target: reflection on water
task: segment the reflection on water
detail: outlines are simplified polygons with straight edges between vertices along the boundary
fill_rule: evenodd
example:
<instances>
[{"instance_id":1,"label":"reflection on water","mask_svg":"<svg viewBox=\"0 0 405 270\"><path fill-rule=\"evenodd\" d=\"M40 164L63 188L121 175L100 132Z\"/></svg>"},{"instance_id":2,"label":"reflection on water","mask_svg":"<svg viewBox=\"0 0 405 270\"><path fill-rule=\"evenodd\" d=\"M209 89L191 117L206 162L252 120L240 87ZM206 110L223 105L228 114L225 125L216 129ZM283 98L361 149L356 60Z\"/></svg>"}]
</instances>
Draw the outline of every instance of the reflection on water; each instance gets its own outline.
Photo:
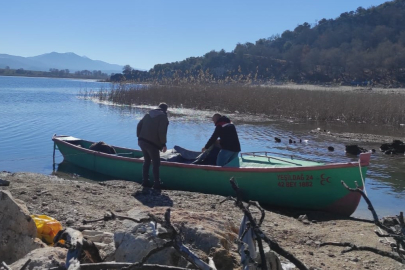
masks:
<instances>
[{"instance_id":1,"label":"reflection on water","mask_svg":"<svg viewBox=\"0 0 405 270\"><path fill-rule=\"evenodd\" d=\"M64 161L56 165L56 170L53 171L52 174L62 178L73 180L86 181L98 181L117 180L103 174L97 173L93 171L82 168L68 162Z\"/></svg>"},{"instance_id":2,"label":"reflection on water","mask_svg":"<svg viewBox=\"0 0 405 270\"><path fill-rule=\"evenodd\" d=\"M136 124L151 107L112 106L78 98L78 93L84 89L97 90L101 88L108 88L108 84L99 82L61 79L11 77L0 77L0 136L2 148L0 152L0 170L13 171L27 171L48 174L52 174L52 157L53 145L51 138L53 134L69 135L93 141L104 141L109 144L137 149ZM366 149L378 149L381 143L361 142L352 142L346 139L310 133L309 131L319 127L333 132L368 133L383 135L396 135L399 140L405 136L405 128L390 128L338 122L332 123L318 123L314 121L285 121L273 120L258 116L245 116L237 114L229 114L230 118L235 122L241 142L242 151L268 151L325 162L345 162L356 161L357 157L347 156L344 151L345 145L355 143ZM405 158L401 156L387 156L377 151L372 157L366 180L367 191L379 215L396 214L404 210L405 200ZM188 109L169 108L168 148L179 145L189 149L198 150L204 146L214 129L210 118L214 112L210 111L196 111ZM64 162L62 157L58 151L55 159L58 164L56 173L68 179L109 180L104 176L95 174ZM354 216L371 217L366 205L362 203ZM275 142L274 137L281 138L280 144ZM335 151L328 151L328 146L334 147ZM289 144L289 139L297 142Z\"/></svg>"}]
</instances>

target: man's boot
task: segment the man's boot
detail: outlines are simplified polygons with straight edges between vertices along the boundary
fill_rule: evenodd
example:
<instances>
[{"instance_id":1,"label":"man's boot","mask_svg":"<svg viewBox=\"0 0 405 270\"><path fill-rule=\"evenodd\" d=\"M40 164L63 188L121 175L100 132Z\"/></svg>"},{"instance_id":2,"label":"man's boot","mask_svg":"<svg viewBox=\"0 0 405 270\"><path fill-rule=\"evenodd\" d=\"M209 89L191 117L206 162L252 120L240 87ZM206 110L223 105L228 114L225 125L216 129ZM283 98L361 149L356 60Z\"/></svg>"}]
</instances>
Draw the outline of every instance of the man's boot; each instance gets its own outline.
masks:
<instances>
[{"instance_id":1,"label":"man's boot","mask_svg":"<svg viewBox=\"0 0 405 270\"><path fill-rule=\"evenodd\" d=\"M156 190L161 190L162 188L160 179L156 181L156 179L152 188Z\"/></svg>"},{"instance_id":2,"label":"man's boot","mask_svg":"<svg viewBox=\"0 0 405 270\"><path fill-rule=\"evenodd\" d=\"M141 187L149 188L150 187L150 183L148 178L147 180L143 180L141 185L143 186Z\"/></svg>"}]
</instances>

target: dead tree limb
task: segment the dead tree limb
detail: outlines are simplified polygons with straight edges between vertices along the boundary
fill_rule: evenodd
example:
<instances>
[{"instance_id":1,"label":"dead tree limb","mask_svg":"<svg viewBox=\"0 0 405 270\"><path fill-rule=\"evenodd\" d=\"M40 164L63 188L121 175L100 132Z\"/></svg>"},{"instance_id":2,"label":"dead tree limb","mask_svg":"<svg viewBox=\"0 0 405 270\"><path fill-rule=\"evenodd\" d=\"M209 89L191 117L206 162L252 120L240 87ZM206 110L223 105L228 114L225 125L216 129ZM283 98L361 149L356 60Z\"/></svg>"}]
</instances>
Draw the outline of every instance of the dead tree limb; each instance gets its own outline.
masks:
<instances>
[{"instance_id":1,"label":"dead tree limb","mask_svg":"<svg viewBox=\"0 0 405 270\"><path fill-rule=\"evenodd\" d=\"M396 231L385 225L381 223L375 210L371 202L363 190L359 188L357 182L355 182L357 188L349 188L346 183L342 179L341 184L347 189L352 192L357 192L361 194L363 198L366 202L370 211L371 211L373 216L374 224L388 233L388 235L384 235L384 237L392 237L396 242L396 251L401 259L402 259L402 263L405 263L405 257L401 249L405 250L405 225L404 221L403 212L401 212L397 219L400 225L400 230ZM380 237L383 235L377 232L375 233Z\"/></svg>"},{"instance_id":2,"label":"dead tree limb","mask_svg":"<svg viewBox=\"0 0 405 270\"><path fill-rule=\"evenodd\" d=\"M31 259L28 259L24 265L22 266L20 270L22 270L26 269L26 268L29 264L31 261Z\"/></svg>"},{"instance_id":3,"label":"dead tree limb","mask_svg":"<svg viewBox=\"0 0 405 270\"><path fill-rule=\"evenodd\" d=\"M372 247L366 246L358 246L349 242L325 242L320 244L320 246L328 246L326 245L337 246L348 247L350 248L342 251L340 252L342 253L346 253L352 251L369 251L377 254L383 256L391 258L401 263L403 263L403 259L399 256L398 256L393 253L377 249Z\"/></svg>"},{"instance_id":4,"label":"dead tree limb","mask_svg":"<svg viewBox=\"0 0 405 270\"><path fill-rule=\"evenodd\" d=\"M162 225L170 230L171 230L172 234L173 244L174 249L180 253L183 257L199 269L204 270L216 270L215 266L211 266L203 261L185 246L183 245L180 233L177 232L177 231L171 223L170 216L171 209L169 208L165 211L164 217L165 219ZM154 220L156 222L161 223L161 220L158 220L151 215L150 215Z\"/></svg>"},{"instance_id":5,"label":"dead tree limb","mask_svg":"<svg viewBox=\"0 0 405 270\"><path fill-rule=\"evenodd\" d=\"M109 221L117 219L120 220L130 220L134 222L139 223L144 222L149 220L148 218L139 220L129 217L125 216L121 216L116 214L111 211L108 211L104 216L104 217L99 219L93 220L83 220L82 222L85 226L85 224L97 222L102 221Z\"/></svg>"},{"instance_id":6,"label":"dead tree limb","mask_svg":"<svg viewBox=\"0 0 405 270\"><path fill-rule=\"evenodd\" d=\"M161 246L154 249L149 252L146 256L141 259L141 261L134 263L133 264L123 268L123 270L125 269L126 270L138 269L140 266L145 265L146 262L152 255L157 253L169 247L173 246L173 241L168 241Z\"/></svg>"},{"instance_id":7,"label":"dead tree limb","mask_svg":"<svg viewBox=\"0 0 405 270\"><path fill-rule=\"evenodd\" d=\"M3 267L7 270L12 270L3 260L1 266L2 264L2 268Z\"/></svg>"},{"instance_id":8,"label":"dead tree limb","mask_svg":"<svg viewBox=\"0 0 405 270\"><path fill-rule=\"evenodd\" d=\"M274 251L281 256L285 258L295 265L298 269L303 270L309 270L300 260L290 253L281 247L279 245L276 241L269 238L264 233L260 228L258 224L255 220L247 207L243 204L242 197L242 191L237 185L233 177L229 180L233 189L237 193L237 198L236 200L232 198L227 198L234 201L236 206L241 209L248 219L253 230L258 239L261 239L269 245L270 249ZM262 215L261 222L264 218L264 211L262 211ZM261 256L264 257L264 254L261 253ZM263 261L261 264L263 265ZM265 267L267 268L267 264ZM264 269L262 265L262 269Z\"/></svg>"}]
</instances>

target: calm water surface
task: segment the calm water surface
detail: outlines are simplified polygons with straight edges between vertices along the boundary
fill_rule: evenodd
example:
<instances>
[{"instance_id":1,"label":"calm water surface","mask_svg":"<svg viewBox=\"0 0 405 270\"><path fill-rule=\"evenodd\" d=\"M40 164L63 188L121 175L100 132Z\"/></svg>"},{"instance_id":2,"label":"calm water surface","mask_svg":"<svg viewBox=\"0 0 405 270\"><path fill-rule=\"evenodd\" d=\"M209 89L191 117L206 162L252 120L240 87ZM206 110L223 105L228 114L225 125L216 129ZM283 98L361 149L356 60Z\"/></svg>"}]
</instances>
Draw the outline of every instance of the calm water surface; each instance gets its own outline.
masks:
<instances>
[{"instance_id":1,"label":"calm water surface","mask_svg":"<svg viewBox=\"0 0 405 270\"><path fill-rule=\"evenodd\" d=\"M109 89L109 84L92 81L65 79L6 77L0 77L0 170L15 172L34 172L48 174L53 173L53 144L51 140L52 134L69 135L93 141L104 141L109 144L131 148L137 148L136 125L148 108L135 108L102 104L80 98L79 93L86 91L97 91L101 88ZM242 151L259 151L264 150L282 153L328 162L347 162L357 160L344 154L344 145L350 143L344 139L321 136L308 132L318 127L336 132L372 133L384 135L395 135L401 140L404 136L404 129L397 129L339 123L330 124L310 122L293 122L253 119L255 123L245 120L239 115L233 115L242 145ZM404 156L388 157L378 152L373 155L366 180L366 188L370 198L380 216L397 214L405 209L405 160ZM169 114L168 148L179 145L189 149L198 150L204 146L214 128L210 120L211 112L206 112L178 109L172 109ZM86 178L102 177L62 162L62 156L57 152L56 162L61 164L55 168L60 172L70 176L74 173ZM368 218L372 218L363 200L354 216ZM369 149L378 149L380 144L360 142L360 146ZM290 137L294 140L308 140L307 143L287 144ZM336 150L330 153L327 149L328 146L333 146ZM275 136L282 139L281 143L274 143Z\"/></svg>"}]
</instances>

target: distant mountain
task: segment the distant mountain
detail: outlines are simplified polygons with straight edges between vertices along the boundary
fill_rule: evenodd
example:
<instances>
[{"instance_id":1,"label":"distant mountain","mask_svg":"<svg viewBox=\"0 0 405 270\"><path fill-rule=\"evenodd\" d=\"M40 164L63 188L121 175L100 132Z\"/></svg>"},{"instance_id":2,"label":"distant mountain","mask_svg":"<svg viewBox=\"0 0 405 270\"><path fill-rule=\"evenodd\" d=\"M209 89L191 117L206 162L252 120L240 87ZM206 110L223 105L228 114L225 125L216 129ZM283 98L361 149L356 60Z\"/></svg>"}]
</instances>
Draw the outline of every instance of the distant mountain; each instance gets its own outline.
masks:
<instances>
[{"instance_id":1,"label":"distant mountain","mask_svg":"<svg viewBox=\"0 0 405 270\"><path fill-rule=\"evenodd\" d=\"M80 56L74 53L69 52L67 53L61 53L53 52L45 54L31 57L24 57L5 54L0 54L0 68L4 68L8 66L12 69L17 69L22 68L26 70L47 71L52 68L59 69L69 69L70 72L85 70L93 71L94 70L99 70L105 73L111 74L112 73L119 73L123 71L123 66L114 64L110 64L99 60L92 60L85 56Z\"/></svg>"}]
</instances>

